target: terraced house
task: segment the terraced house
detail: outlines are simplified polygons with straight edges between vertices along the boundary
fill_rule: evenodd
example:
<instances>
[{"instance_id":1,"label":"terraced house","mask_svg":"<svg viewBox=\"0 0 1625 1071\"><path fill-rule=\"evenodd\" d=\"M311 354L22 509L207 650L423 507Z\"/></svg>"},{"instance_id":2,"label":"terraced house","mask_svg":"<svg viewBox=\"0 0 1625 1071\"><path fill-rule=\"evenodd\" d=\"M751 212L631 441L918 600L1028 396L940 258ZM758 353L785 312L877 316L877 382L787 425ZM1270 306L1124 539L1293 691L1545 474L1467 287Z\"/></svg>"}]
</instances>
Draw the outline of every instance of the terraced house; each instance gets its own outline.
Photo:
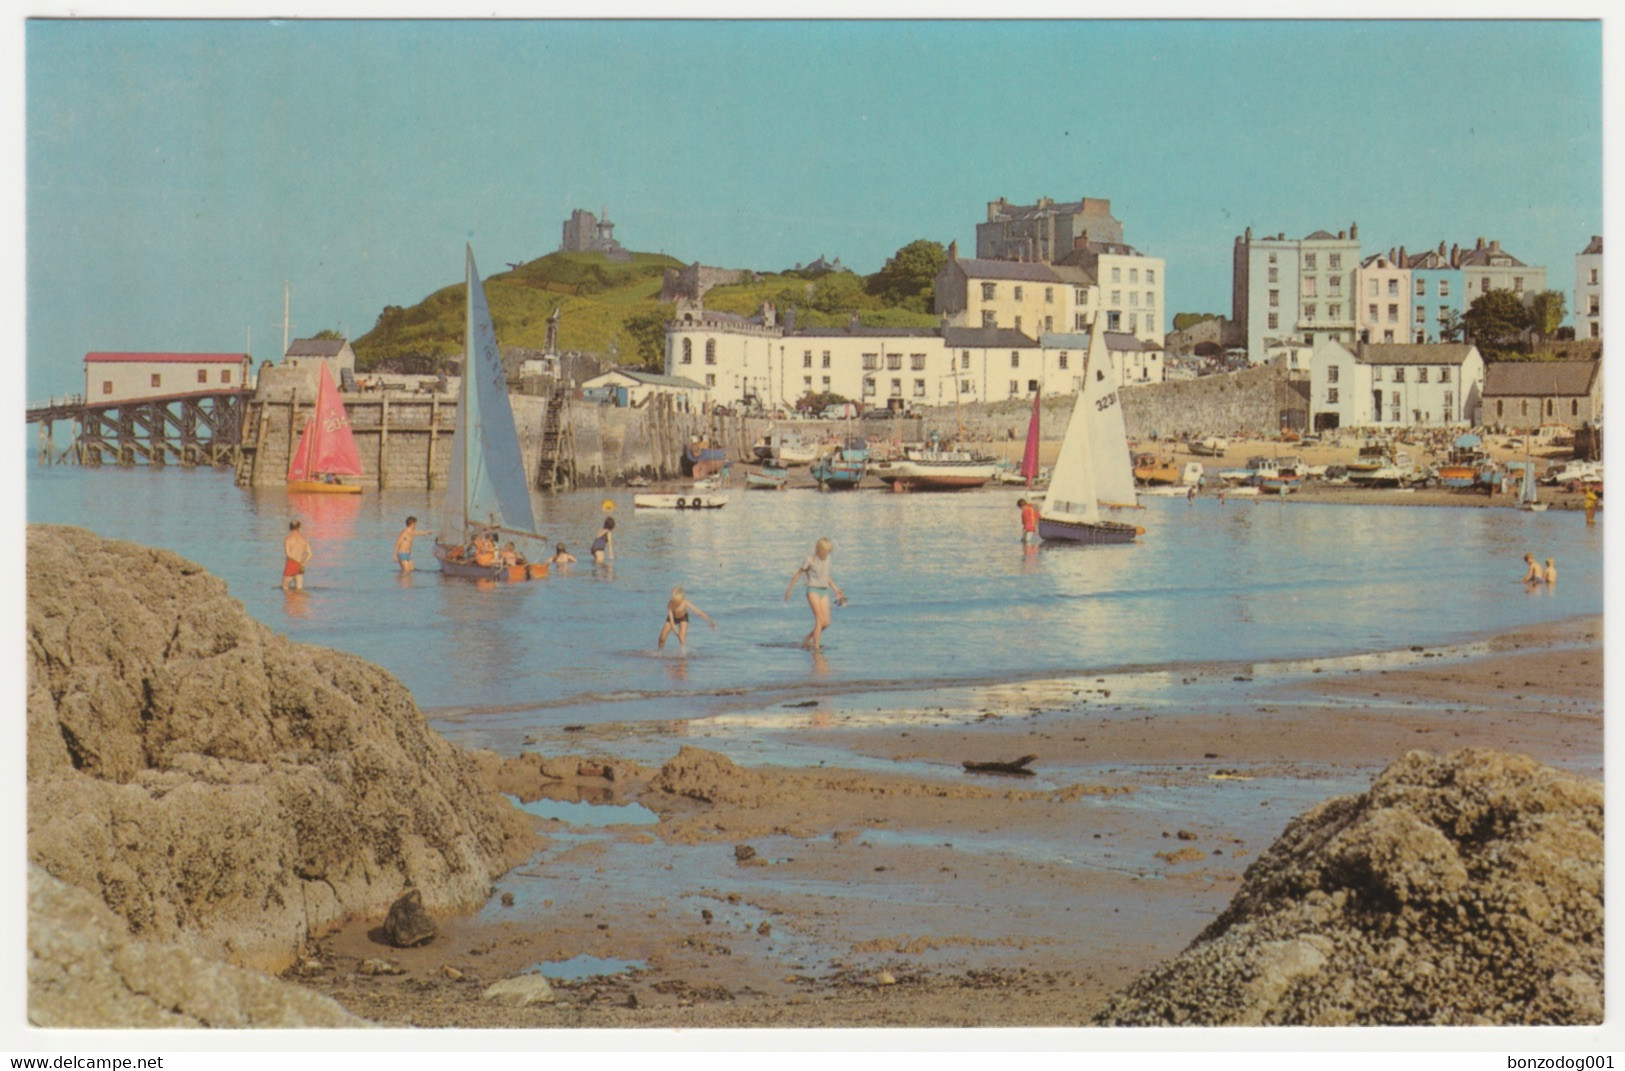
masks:
<instances>
[{"instance_id":1,"label":"terraced house","mask_svg":"<svg viewBox=\"0 0 1625 1071\"><path fill-rule=\"evenodd\" d=\"M1485 382L1485 363L1475 346L1465 343L1397 344L1355 343L1352 348L1339 341L1326 338L1316 348L1310 363L1309 427L1318 432L1350 427L1395 427L1468 425L1476 422Z\"/></svg>"}]
</instances>

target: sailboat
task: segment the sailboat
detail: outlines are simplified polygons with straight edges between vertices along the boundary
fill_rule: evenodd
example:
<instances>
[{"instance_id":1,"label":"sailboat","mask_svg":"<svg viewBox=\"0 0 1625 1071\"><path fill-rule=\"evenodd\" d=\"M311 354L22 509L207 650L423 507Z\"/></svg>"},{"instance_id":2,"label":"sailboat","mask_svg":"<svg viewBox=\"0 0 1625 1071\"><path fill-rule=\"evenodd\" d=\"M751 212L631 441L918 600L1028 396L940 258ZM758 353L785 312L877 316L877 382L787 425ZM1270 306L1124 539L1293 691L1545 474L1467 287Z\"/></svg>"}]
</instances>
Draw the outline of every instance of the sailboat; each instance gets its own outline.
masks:
<instances>
[{"instance_id":1,"label":"sailboat","mask_svg":"<svg viewBox=\"0 0 1625 1071\"><path fill-rule=\"evenodd\" d=\"M321 361L314 412L306 424L290 459L286 480L288 492L359 494L363 490L359 485L338 483L338 476L360 476L363 471L349 421L326 361Z\"/></svg>"},{"instance_id":2,"label":"sailboat","mask_svg":"<svg viewBox=\"0 0 1625 1071\"><path fill-rule=\"evenodd\" d=\"M1115 373L1099 325L1092 331L1083 384L1077 396L1039 517L1038 530L1042 540L1081 543L1126 543L1144 533L1143 527L1101 519L1102 500L1124 504L1135 502L1126 433Z\"/></svg>"},{"instance_id":3,"label":"sailboat","mask_svg":"<svg viewBox=\"0 0 1625 1071\"><path fill-rule=\"evenodd\" d=\"M1019 470L1020 476L1024 479L1026 487L1030 490L1040 473L1039 456L1041 429L1041 391L1034 391L1033 408L1029 423L1022 461Z\"/></svg>"},{"instance_id":4,"label":"sailboat","mask_svg":"<svg viewBox=\"0 0 1625 1071\"><path fill-rule=\"evenodd\" d=\"M444 574L459 578L518 581L547 575L546 562L505 565L496 545L505 534L540 541L535 525L514 419L490 313L471 248L466 249L466 283L465 352L462 383L458 398L448 480L434 552Z\"/></svg>"},{"instance_id":5,"label":"sailboat","mask_svg":"<svg viewBox=\"0 0 1625 1071\"><path fill-rule=\"evenodd\" d=\"M1546 503L1539 502L1529 441L1530 436L1525 435L1526 455L1519 495L1518 508L1525 511L1542 512L1548 508Z\"/></svg>"}]
</instances>

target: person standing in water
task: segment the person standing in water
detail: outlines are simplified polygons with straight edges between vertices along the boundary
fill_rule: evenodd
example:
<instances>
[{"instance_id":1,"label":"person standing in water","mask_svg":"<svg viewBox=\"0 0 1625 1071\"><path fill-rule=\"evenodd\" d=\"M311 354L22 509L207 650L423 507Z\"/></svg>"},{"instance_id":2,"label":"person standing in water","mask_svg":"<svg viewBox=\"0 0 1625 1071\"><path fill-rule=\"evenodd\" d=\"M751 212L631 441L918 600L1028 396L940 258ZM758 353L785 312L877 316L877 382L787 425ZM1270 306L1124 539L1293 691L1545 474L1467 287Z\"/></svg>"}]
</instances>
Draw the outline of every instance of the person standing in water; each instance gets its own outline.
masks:
<instances>
[{"instance_id":1,"label":"person standing in water","mask_svg":"<svg viewBox=\"0 0 1625 1071\"><path fill-rule=\"evenodd\" d=\"M607 560L614 560L613 537L613 531L615 527L615 518L607 517L591 545L591 551L595 565L601 565Z\"/></svg>"},{"instance_id":2,"label":"person standing in water","mask_svg":"<svg viewBox=\"0 0 1625 1071\"><path fill-rule=\"evenodd\" d=\"M717 627L716 622L702 610L687 599L684 587L673 587L666 611L666 617L657 642L657 650L662 650L668 636L675 631L681 648L686 652L686 634L691 612L708 622L714 631Z\"/></svg>"},{"instance_id":3,"label":"person standing in water","mask_svg":"<svg viewBox=\"0 0 1625 1071\"><path fill-rule=\"evenodd\" d=\"M402 573L411 573L415 568L412 558L413 540L420 535L433 534L433 532L419 532L416 527L418 519L414 516L407 516L403 530L397 537L394 547L394 556Z\"/></svg>"},{"instance_id":4,"label":"person standing in water","mask_svg":"<svg viewBox=\"0 0 1625 1071\"><path fill-rule=\"evenodd\" d=\"M1037 530L1038 522L1038 511L1028 499L1020 498L1017 504L1020 509L1020 513L1023 532L1022 537L1023 545L1037 544L1039 538Z\"/></svg>"},{"instance_id":5,"label":"person standing in water","mask_svg":"<svg viewBox=\"0 0 1625 1071\"><path fill-rule=\"evenodd\" d=\"M1555 564L1555 560L1548 557L1545 561L1545 566L1541 576L1547 585L1555 585L1557 581L1557 570Z\"/></svg>"},{"instance_id":6,"label":"person standing in water","mask_svg":"<svg viewBox=\"0 0 1625 1071\"><path fill-rule=\"evenodd\" d=\"M313 555L311 545L301 531L301 520L290 521L289 531L284 540L285 566L280 586L283 591L288 592L291 582L294 589L302 591L306 565Z\"/></svg>"},{"instance_id":7,"label":"person standing in water","mask_svg":"<svg viewBox=\"0 0 1625 1071\"><path fill-rule=\"evenodd\" d=\"M827 538L821 538L816 542L814 553L808 556L792 576L783 598L787 603L798 578L805 575L807 579L807 599L814 617L814 627L801 642L802 647L808 647L816 654L820 652L821 633L831 624L830 599L832 592L837 604L845 605L846 597L832 579L829 560L834 544Z\"/></svg>"},{"instance_id":8,"label":"person standing in water","mask_svg":"<svg viewBox=\"0 0 1625 1071\"><path fill-rule=\"evenodd\" d=\"M1522 579L1524 583L1539 583L1544 582L1545 578L1544 572L1532 553L1525 553L1524 561L1527 567L1526 573Z\"/></svg>"}]
</instances>

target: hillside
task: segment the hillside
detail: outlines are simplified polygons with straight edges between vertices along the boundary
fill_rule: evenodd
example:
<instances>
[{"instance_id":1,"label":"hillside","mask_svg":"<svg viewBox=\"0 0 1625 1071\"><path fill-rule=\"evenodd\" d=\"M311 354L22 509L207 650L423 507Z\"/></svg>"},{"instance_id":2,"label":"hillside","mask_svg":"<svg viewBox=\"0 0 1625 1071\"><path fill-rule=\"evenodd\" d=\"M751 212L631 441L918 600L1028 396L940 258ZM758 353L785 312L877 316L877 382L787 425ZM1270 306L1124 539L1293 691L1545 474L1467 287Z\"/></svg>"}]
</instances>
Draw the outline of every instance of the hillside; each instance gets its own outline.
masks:
<instances>
[{"instance_id":1,"label":"hillside","mask_svg":"<svg viewBox=\"0 0 1625 1071\"><path fill-rule=\"evenodd\" d=\"M649 330L671 312L658 303L664 269L683 267L683 263L667 255L638 253L629 264L609 262L603 254L554 252L515 269L487 276L483 282L501 346L543 350L549 316L560 309L559 349L616 354L622 363L634 364L658 350L658 332ZM766 274L749 283L712 289L705 296L706 308L745 315L755 314L765 300L773 302L782 315L793 309L799 326L835 326L847 323L854 311L868 327L936 326L937 318L930 313L893 305L868 292L873 276L835 273L808 280L793 274ZM431 359L461 355L463 343L464 285L460 282L435 291L414 307L386 306L372 330L352 341L360 370L369 371L385 360L397 363L409 360L422 371Z\"/></svg>"}]
</instances>

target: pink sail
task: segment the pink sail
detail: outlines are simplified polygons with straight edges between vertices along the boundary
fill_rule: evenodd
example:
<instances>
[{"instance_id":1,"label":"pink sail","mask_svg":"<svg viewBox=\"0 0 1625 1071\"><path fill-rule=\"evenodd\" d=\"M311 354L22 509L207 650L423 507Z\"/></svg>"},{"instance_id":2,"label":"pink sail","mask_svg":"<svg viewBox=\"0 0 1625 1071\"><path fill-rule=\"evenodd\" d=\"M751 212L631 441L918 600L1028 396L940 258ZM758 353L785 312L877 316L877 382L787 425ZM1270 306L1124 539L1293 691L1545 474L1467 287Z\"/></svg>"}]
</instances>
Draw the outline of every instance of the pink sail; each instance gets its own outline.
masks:
<instances>
[{"instance_id":1,"label":"pink sail","mask_svg":"<svg viewBox=\"0 0 1625 1071\"><path fill-rule=\"evenodd\" d=\"M315 411L305 427L291 459L287 475L288 481L306 481L321 475L362 475L363 469L345 410L327 365L324 361L320 367Z\"/></svg>"},{"instance_id":2,"label":"pink sail","mask_svg":"<svg viewBox=\"0 0 1625 1071\"><path fill-rule=\"evenodd\" d=\"M1035 391L1032 415L1030 421L1020 473L1027 481L1029 488L1039 472L1040 404L1040 393Z\"/></svg>"}]
</instances>

